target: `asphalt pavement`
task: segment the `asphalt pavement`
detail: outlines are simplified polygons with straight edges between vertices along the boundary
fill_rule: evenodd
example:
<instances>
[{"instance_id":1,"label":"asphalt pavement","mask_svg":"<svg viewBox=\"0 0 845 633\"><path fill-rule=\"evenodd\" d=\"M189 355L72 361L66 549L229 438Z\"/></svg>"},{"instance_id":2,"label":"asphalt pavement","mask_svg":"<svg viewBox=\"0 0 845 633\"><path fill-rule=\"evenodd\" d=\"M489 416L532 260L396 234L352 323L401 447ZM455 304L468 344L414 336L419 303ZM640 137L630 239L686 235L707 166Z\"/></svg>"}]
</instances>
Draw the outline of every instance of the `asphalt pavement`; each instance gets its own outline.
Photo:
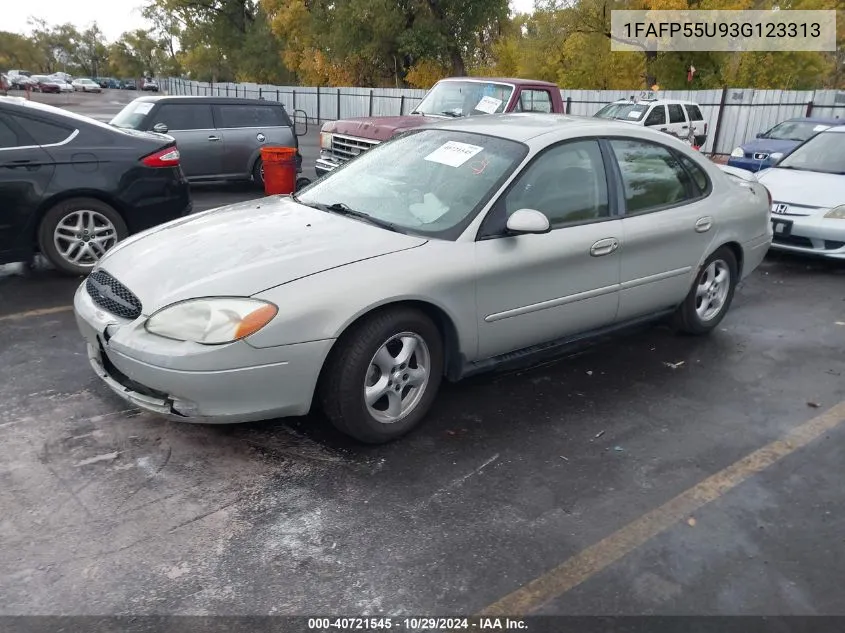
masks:
<instances>
[{"instance_id":1,"label":"asphalt pavement","mask_svg":"<svg viewBox=\"0 0 845 633\"><path fill-rule=\"evenodd\" d=\"M716 332L704 338L678 336L662 326L645 328L599 342L579 354L531 369L486 375L444 387L427 422L410 436L386 446L361 446L333 431L321 415L244 425L210 426L168 422L132 408L109 391L91 372L69 305L79 281L44 270L0 272L0 614L188 614L195 615L320 614L447 615L479 613L597 615L845 615L839 584L845 564L845 461L841 456L845 433L845 304L844 265L772 254L738 289L731 310Z\"/></svg>"}]
</instances>

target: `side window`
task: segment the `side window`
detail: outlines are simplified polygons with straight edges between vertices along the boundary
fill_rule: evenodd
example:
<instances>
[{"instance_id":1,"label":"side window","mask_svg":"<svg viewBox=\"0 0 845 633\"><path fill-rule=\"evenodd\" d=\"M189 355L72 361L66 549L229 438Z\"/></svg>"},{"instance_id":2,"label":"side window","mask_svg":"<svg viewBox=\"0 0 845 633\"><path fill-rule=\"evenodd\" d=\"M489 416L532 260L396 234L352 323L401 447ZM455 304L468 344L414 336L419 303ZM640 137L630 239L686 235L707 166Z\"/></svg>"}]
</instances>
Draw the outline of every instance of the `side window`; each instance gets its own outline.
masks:
<instances>
[{"instance_id":1,"label":"side window","mask_svg":"<svg viewBox=\"0 0 845 633\"><path fill-rule=\"evenodd\" d=\"M73 132L73 128L19 115L10 115L13 120L39 145L51 145L59 143L66 140Z\"/></svg>"},{"instance_id":2,"label":"side window","mask_svg":"<svg viewBox=\"0 0 845 633\"><path fill-rule=\"evenodd\" d=\"M703 194L709 191L710 185L709 179L704 170L692 160L683 155L679 155L679 158L682 164L691 175L693 180L697 186L699 191Z\"/></svg>"},{"instance_id":3,"label":"side window","mask_svg":"<svg viewBox=\"0 0 845 633\"><path fill-rule=\"evenodd\" d=\"M0 149L6 149L23 146L24 144L18 138L17 133L0 118Z\"/></svg>"},{"instance_id":4,"label":"side window","mask_svg":"<svg viewBox=\"0 0 845 633\"><path fill-rule=\"evenodd\" d=\"M657 144L633 140L613 139L610 143L619 165L624 187L626 202L626 211L628 215L645 212L669 205L674 205L692 198L692 184L689 176L673 153L667 148Z\"/></svg>"},{"instance_id":5,"label":"side window","mask_svg":"<svg viewBox=\"0 0 845 633\"><path fill-rule=\"evenodd\" d=\"M607 181L598 141L589 140L561 144L546 151L533 161L519 177L505 198L505 209L508 216L522 208L536 209L547 216L553 228L570 223L609 217Z\"/></svg>"},{"instance_id":6,"label":"side window","mask_svg":"<svg viewBox=\"0 0 845 633\"><path fill-rule=\"evenodd\" d=\"M225 128L262 127L281 126L286 125L281 108L273 106L231 105L222 105L217 107L218 121L218 127Z\"/></svg>"},{"instance_id":7,"label":"side window","mask_svg":"<svg viewBox=\"0 0 845 633\"><path fill-rule=\"evenodd\" d=\"M164 104L154 113L149 127L162 122L171 130L197 130L214 129L211 107L205 104Z\"/></svg>"},{"instance_id":8,"label":"side window","mask_svg":"<svg viewBox=\"0 0 845 633\"><path fill-rule=\"evenodd\" d=\"M687 112L688 117L690 121L698 121L703 120L703 116L698 106L693 104L685 104L684 106Z\"/></svg>"},{"instance_id":9,"label":"side window","mask_svg":"<svg viewBox=\"0 0 845 633\"><path fill-rule=\"evenodd\" d=\"M666 119L665 106L661 105L657 105L651 110L646 119L644 125L647 126L651 126L662 125L666 123Z\"/></svg>"},{"instance_id":10,"label":"side window","mask_svg":"<svg viewBox=\"0 0 845 633\"><path fill-rule=\"evenodd\" d=\"M521 112L531 112L552 113L552 103L550 93L545 90L540 90L532 89L530 90L522 90L520 96L516 111Z\"/></svg>"},{"instance_id":11,"label":"side window","mask_svg":"<svg viewBox=\"0 0 845 633\"><path fill-rule=\"evenodd\" d=\"M686 121L682 107L680 104L668 104L669 119L670 123L682 123L686 122Z\"/></svg>"}]
</instances>

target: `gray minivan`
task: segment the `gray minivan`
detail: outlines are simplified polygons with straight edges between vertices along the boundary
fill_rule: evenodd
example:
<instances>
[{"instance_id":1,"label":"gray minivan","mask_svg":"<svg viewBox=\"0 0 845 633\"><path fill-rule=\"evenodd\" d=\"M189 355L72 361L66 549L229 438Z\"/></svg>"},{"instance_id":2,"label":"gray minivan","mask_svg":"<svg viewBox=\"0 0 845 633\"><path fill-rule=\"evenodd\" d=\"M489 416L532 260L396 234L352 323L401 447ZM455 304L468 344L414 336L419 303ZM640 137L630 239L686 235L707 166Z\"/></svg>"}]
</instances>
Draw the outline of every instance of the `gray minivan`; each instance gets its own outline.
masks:
<instances>
[{"instance_id":1,"label":"gray minivan","mask_svg":"<svg viewBox=\"0 0 845 633\"><path fill-rule=\"evenodd\" d=\"M299 152L297 131L282 104L270 101L238 98L190 96L144 96L134 100L109 122L116 127L163 133L173 137L181 154L181 164L186 177L192 182L224 180L252 180L263 187L263 168L260 152L262 146L297 147L297 173L301 172L301 156Z\"/></svg>"}]
</instances>

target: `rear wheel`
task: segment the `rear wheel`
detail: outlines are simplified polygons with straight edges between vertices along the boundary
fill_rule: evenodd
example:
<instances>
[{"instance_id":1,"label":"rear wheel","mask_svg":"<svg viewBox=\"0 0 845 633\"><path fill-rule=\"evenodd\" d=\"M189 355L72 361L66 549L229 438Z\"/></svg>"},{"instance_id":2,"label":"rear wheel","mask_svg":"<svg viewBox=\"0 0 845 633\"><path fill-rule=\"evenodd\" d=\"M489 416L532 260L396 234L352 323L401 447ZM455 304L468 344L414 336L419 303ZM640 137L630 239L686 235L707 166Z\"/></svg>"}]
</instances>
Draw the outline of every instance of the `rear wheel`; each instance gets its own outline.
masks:
<instances>
[{"instance_id":1,"label":"rear wheel","mask_svg":"<svg viewBox=\"0 0 845 633\"><path fill-rule=\"evenodd\" d=\"M717 327L727 312L732 301L738 279L738 268L736 258L730 248L723 246L713 253L703 264L689 293L673 317L675 327L680 331L691 334L705 334Z\"/></svg>"},{"instance_id":2,"label":"rear wheel","mask_svg":"<svg viewBox=\"0 0 845 633\"><path fill-rule=\"evenodd\" d=\"M107 204L99 200L90 198L75 198L60 202L47 212L41 222L38 234L39 247L43 255L60 271L66 274L77 275L86 275L107 251L128 234L126 225L119 213Z\"/></svg>"},{"instance_id":3,"label":"rear wheel","mask_svg":"<svg viewBox=\"0 0 845 633\"><path fill-rule=\"evenodd\" d=\"M411 308L397 308L377 313L361 322L341 338L329 358L320 384L319 395L323 411L339 430L365 443L385 443L406 434L424 418L434 401L442 379L443 351L441 336L436 326L425 314Z\"/></svg>"},{"instance_id":4,"label":"rear wheel","mask_svg":"<svg viewBox=\"0 0 845 633\"><path fill-rule=\"evenodd\" d=\"M262 188L264 187L264 169L263 160L259 157L254 164L252 172L252 176L254 183L258 186Z\"/></svg>"}]
</instances>

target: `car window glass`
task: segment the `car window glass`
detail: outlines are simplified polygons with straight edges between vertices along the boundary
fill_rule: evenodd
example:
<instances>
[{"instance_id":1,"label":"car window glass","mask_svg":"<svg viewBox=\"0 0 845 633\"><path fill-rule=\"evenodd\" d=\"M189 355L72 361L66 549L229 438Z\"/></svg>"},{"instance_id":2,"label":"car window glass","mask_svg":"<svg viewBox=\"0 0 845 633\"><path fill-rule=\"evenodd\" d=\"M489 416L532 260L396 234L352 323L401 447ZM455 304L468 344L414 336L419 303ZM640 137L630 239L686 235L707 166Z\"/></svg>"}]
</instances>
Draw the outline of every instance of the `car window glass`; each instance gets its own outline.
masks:
<instances>
[{"instance_id":1,"label":"car window glass","mask_svg":"<svg viewBox=\"0 0 845 633\"><path fill-rule=\"evenodd\" d=\"M10 115L33 139L38 145L47 145L60 143L68 138L73 130L67 127L31 118L18 115Z\"/></svg>"},{"instance_id":2,"label":"car window glass","mask_svg":"<svg viewBox=\"0 0 845 633\"><path fill-rule=\"evenodd\" d=\"M680 155L679 159L687 170L691 175L698 188L702 193L707 191L709 187L709 180L704 170L693 161L685 156Z\"/></svg>"},{"instance_id":3,"label":"car window glass","mask_svg":"<svg viewBox=\"0 0 845 633\"><path fill-rule=\"evenodd\" d=\"M669 119L670 123L682 123L686 121L682 108L680 104L669 104L668 107L669 115Z\"/></svg>"},{"instance_id":4,"label":"car window glass","mask_svg":"<svg viewBox=\"0 0 845 633\"><path fill-rule=\"evenodd\" d=\"M545 90L523 90L520 95L515 111L520 112L535 112L548 113L552 112L552 105L550 93Z\"/></svg>"},{"instance_id":5,"label":"car window glass","mask_svg":"<svg viewBox=\"0 0 845 633\"><path fill-rule=\"evenodd\" d=\"M263 127L285 125L281 108L276 106L230 105L220 105L218 109L219 118L218 126L222 128Z\"/></svg>"},{"instance_id":6,"label":"car window glass","mask_svg":"<svg viewBox=\"0 0 845 633\"><path fill-rule=\"evenodd\" d=\"M210 106L206 104L163 104L154 116L152 124L164 123L169 130L175 130L214 129L214 125Z\"/></svg>"},{"instance_id":7,"label":"car window glass","mask_svg":"<svg viewBox=\"0 0 845 633\"><path fill-rule=\"evenodd\" d=\"M690 178L670 150L657 144L631 140L616 139L610 142L618 162L624 186L627 214L634 214L681 202L689 197Z\"/></svg>"},{"instance_id":8,"label":"car window glass","mask_svg":"<svg viewBox=\"0 0 845 633\"><path fill-rule=\"evenodd\" d=\"M607 183L598 141L589 140L562 144L543 153L521 174L505 199L505 208L508 216L520 209L526 208L538 210L545 214L553 227L575 222L607 217L609 213Z\"/></svg>"},{"instance_id":9,"label":"car window glass","mask_svg":"<svg viewBox=\"0 0 845 633\"><path fill-rule=\"evenodd\" d=\"M11 148L20 146L21 144L18 139L16 134L4 121L0 120L0 148Z\"/></svg>"},{"instance_id":10,"label":"car window glass","mask_svg":"<svg viewBox=\"0 0 845 633\"><path fill-rule=\"evenodd\" d=\"M688 116L691 121L696 121L703 120L703 116L698 106L697 105L685 104L684 106L687 112Z\"/></svg>"},{"instance_id":11,"label":"car window glass","mask_svg":"<svg viewBox=\"0 0 845 633\"><path fill-rule=\"evenodd\" d=\"M647 117L644 124L647 126L660 125L665 124L666 120L665 107L661 105L658 105L653 108Z\"/></svg>"}]
</instances>

